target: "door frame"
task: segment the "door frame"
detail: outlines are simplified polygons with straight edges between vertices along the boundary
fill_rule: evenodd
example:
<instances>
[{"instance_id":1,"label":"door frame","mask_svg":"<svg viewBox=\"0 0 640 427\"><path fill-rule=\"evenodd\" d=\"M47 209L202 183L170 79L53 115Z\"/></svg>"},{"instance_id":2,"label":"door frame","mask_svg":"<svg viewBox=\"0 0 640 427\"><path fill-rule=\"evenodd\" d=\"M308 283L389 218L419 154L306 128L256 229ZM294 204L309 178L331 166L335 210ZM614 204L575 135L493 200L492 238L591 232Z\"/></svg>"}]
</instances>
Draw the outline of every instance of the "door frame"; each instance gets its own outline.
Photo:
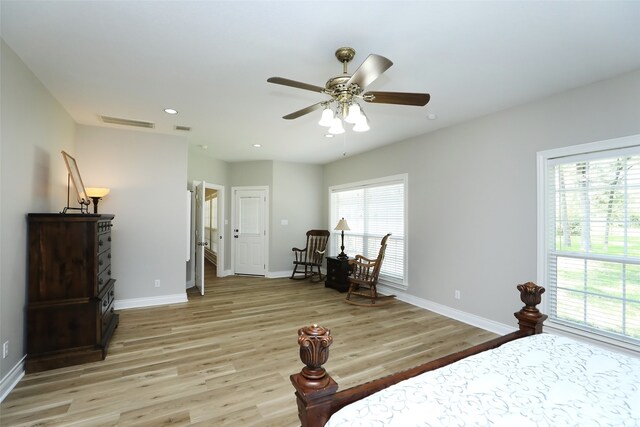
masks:
<instances>
[{"instance_id":1,"label":"door frame","mask_svg":"<svg viewBox=\"0 0 640 427\"><path fill-rule=\"evenodd\" d=\"M206 188L206 183L202 181L195 186L195 224L194 228L195 232L195 273L194 278L196 288L200 288L200 294L205 295L205 284L204 276L205 272L204 263L206 262L205 253L206 238L203 233L206 229L204 222L205 213L204 212Z\"/></svg>"},{"instance_id":2,"label":"door frame","mask_svg":"<svg viewBox=\"0 0 640 427\"><path fill-rule=\"evenodd\" d=\"M212 189L217 190L218 194L217 224L219 236L216 275L218 277L222 277L227 276L224 267L226 234L225 219L225 186L204 181L205 183L205 189ZM193 195L194 205L191 238L191 242L192 254L194 254L193 273L194 281L195 279L195 251L197 250L195 238L195 218L197 206L195 206L195 188L204 180L195 180L192 182L193 190Z\"/></svg>"},{"instance_id":3,"label":"door frame","mask_svg":"<svg viewBox=\"0 0 640 427\"><path fill-rule=\"evenodd\" d=\"M265 198L264 214L265 234L263 253L264 259L264 277L267 277L267 273L269 270L269 244L270 240L269 215L269 186L235 186L231 188L231 225L230 230L231 236L236 228L236 218L237 206L236 193L238 190L245 191L263 191ZM231 238L230 252L231 260L231 274L236 274L235 253L236 247L235 238Z\"/></svg>"}]
</instances>

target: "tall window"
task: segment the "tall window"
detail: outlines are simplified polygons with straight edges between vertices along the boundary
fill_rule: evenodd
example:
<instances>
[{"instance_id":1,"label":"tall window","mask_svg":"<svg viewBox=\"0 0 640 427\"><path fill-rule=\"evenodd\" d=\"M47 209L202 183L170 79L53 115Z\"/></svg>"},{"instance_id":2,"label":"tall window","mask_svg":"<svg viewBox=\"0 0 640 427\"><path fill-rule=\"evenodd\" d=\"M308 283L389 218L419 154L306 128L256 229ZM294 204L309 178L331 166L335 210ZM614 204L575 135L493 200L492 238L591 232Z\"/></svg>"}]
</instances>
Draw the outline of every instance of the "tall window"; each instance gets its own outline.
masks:
<instances>
[{"instance_id":1,"label":"tall window","mask_svg":"<svg viewBox=\"0 0 640 427\"><path fill-rule=\"evenodd\" d=\"M582 330L587 333L640 346L640 145L640 138L632 137L598 143L539 153L539 183L544 189L541 195L544 208L539 211L543 231L541 258L544 283L547 289L547 311L553 324Z\"/></svg>"},{"instance_id":2,"label":"tall window","mask_svg":"<svg viewBox=\"0 0 640 427\"><path fill-rule=\"evenodd\" d=\"M405 236L406 222L406 191L407 175L400 175L381 179L330 187L330 228L333 232L331 252L334 256L340 252L341 239L340 232L332 230L341 218L345 218L351 230L346 231L344 241L346 253L351 257L361 254L369 258L375 258L379 252L381 238L388 233L392 234L387 243L385 258L380 271L380 282L406 289L406 241Z\"/></svg>"}]
</instances>

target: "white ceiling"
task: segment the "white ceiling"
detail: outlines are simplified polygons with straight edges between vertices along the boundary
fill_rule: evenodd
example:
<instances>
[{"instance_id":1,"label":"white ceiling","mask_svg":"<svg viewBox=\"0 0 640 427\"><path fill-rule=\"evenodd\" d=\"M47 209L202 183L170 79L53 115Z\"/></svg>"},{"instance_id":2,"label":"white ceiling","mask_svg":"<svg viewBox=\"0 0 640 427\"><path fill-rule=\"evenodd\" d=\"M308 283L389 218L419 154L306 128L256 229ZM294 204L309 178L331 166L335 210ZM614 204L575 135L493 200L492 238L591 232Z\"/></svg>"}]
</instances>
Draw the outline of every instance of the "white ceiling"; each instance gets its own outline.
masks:
<instances>
[{"instance_id":1,"label":"white ceiling","mask_svg":"<svg viewBox=\"0 0 640 427\"><path fill-rule=\"evenodd\" d=\"M182 135L174 125L193 127L186 137L190 144L208 146L202 153L225 161L272 160L326 163L345 155L351 155L640 68L640 1L557 2L545 1L351 1L11 1L1 0L1 36L79 124L104 126L99 115L155 122L155 129L146 131ZM364 104L372 130L363 134L350 131L332 139L323 138L325 128L318 126L321 110L294 120L282 120L282 116L325 99L327 95L266 83L268 77L279 76L320 86L343 70L333 53L340 46L351 46L358 52L350 67L351 73L371 52L390 58L395 64L367 89L431 93L431 102L425 107ZM172 117L162 111L169 106L180 112ZM437 120L428 120L428 114L437 114Z\"/></svg>"}]
</instances>

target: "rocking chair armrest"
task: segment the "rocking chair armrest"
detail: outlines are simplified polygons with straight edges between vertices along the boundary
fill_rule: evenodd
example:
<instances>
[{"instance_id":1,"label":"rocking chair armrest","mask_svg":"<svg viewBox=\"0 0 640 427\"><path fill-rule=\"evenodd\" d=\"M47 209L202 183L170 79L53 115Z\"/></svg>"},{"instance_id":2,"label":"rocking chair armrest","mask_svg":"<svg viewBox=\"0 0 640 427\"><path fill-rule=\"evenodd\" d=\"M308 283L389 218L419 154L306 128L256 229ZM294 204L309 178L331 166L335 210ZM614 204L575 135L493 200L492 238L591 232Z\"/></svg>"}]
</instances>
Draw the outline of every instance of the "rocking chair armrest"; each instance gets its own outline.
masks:
<instances>
[{"instance_id":1,"label":"rocking chair armrest","mask_svg":"<svg viewBox=\"0 0 640 427\"><path fill-rule=\"evenodd\" d=\"M303 252L307 250L307 248L301 249L294 247L293 246L292 251Z\"/></svg>"},{"instance_id":2,"label":"rocking chair armrest","mask_svg":"<svg viewBox=\"0 0 640 427\"><path fill-rule=\"evenodd\" d=\"M348 261L349 264L353 264L366 265L377 262L377 258L375 259L370 259L365 257L361 255L356 255L354 259Z\"/></svg>"}]
</instances>

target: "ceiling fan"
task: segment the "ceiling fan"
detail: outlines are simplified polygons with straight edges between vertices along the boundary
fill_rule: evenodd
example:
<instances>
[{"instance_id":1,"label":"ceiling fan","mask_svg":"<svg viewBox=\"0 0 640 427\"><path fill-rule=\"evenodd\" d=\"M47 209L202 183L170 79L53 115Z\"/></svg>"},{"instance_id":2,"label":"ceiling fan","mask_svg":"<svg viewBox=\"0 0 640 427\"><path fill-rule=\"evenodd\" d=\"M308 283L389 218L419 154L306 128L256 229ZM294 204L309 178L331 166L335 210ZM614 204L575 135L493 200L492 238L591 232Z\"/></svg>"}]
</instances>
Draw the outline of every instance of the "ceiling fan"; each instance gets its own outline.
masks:
<instances>
[{"instance_id":1,"label":"ceiling fan","mask_svg":"<svg viewBox=\"0 0 640 427\"><path fill-rule=\"evenodd\" d=\"M380 55L370 54L352 75L348 73L348 64L355 56L355 50L350 47L341 47L334 52L336 57L343 65L343 73L329 79L323 87L296 81L280 77L271 77L267 81L271 83L327 94L332 98L317 103L284 116L282 117L288 120L297 118L316 110L325 107L319 124L329 127L329 133L344 133L341 122L340 116L348 123L354 123L354 131L363 131L369 129L366 116L362 111L358 103L359 99L369 103L378 103L417 106L425 106L429 101L431 95L424 93L390 92L371 91L365 92L366 87L393 65L392 61Z\"/></svg>"}]
</instances>

